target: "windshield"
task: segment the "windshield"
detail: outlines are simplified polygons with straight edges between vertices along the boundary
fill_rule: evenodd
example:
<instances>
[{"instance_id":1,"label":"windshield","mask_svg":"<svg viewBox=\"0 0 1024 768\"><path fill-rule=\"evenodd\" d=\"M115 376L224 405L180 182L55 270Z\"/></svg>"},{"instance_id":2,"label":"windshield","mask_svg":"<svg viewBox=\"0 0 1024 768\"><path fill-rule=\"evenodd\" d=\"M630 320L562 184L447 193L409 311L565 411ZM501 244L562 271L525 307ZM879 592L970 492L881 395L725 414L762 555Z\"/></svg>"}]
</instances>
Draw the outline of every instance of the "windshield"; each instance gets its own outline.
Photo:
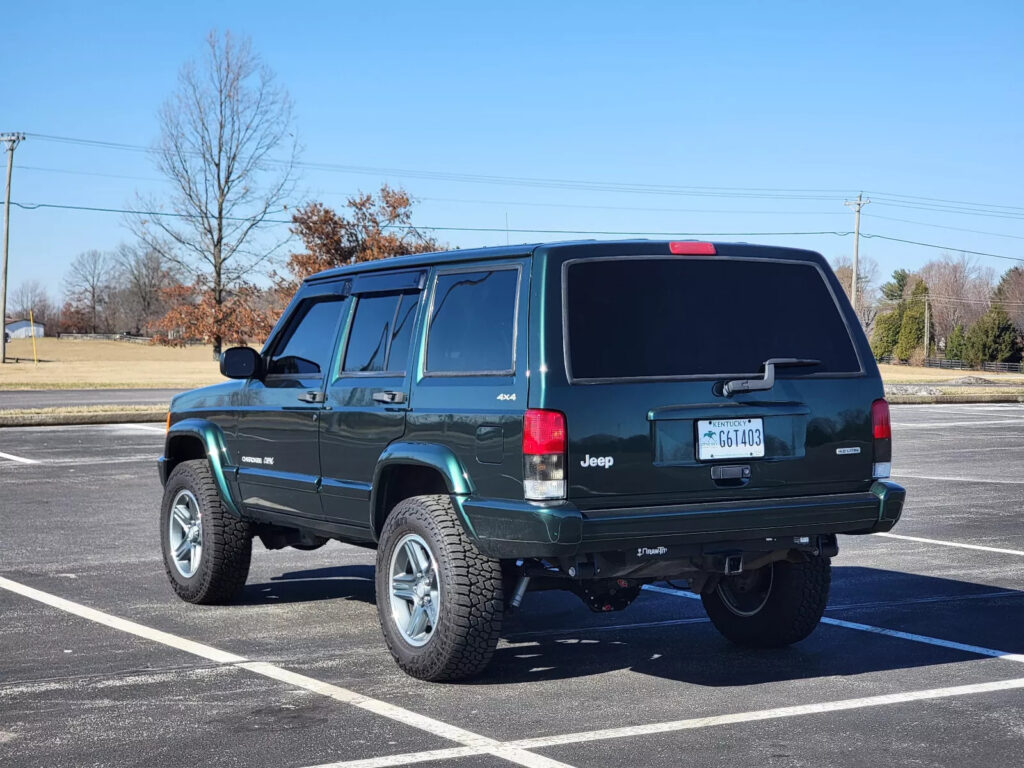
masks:
<instances>
[{"instance_id":1,"label":"windshield","mask_svg":"<svg viewBox=\"0 0 1024 768\"><path fill-rule=\"evenodd\" d=\"M860 372L860 365L850 336L834 298L820 271L810 263L731 258L617 258L574 261L568 264L565 307L570 370L572 379L599 379L732 376L757 374L766 359L783 357L819 359L820 365L807 368L780 369L779 376L789 378L811 374Z\"/></svg>"}]
</instances>

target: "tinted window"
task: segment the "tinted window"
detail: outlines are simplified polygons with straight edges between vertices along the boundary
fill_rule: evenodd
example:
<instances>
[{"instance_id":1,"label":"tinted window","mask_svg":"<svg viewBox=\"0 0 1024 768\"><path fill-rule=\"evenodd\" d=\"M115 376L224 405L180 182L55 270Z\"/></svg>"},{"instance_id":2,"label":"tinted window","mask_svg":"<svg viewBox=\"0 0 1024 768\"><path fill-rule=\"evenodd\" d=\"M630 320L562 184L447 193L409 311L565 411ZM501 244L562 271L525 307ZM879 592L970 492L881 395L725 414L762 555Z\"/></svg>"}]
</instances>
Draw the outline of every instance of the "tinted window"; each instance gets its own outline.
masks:
<instances>
[{"instance_id":1,"label":"tinted window","mask_svg":"<svg viewBox=\"0 0 1024 768\"><path fill-rule=\"evenodd\" d=\"M386 370L400 372L404 372L408 360L409 350L419 297L419 294L404 294L401 298L394 321Z\"/></svg>"},{"instance_id":2,"label":"tinted window","mask_svg":"<svg viewBox=\"0 0 1024 768\"><path fill-rule=\"evenodd\" d=\"M426 370L433 373L503 372L513 370L513 347L516 293L518 277L517 268L489 271L463 272L438 275L436 283L428 338Z\"/></svg>"},{"instance_id":3,"label":"tinted window","mask_svg":"<svg viewBox=\"0 0 1024 768\"><path fill-rule=\"evenodd\" d=\"M385 370L387 347L396 309L401 296L393 295L361 296L357 303L344 361L343 370L347 372L379 372Z\"/></svg>"},{"instance_id":4,"label":"tinted window","mask_svg":"<svg viewBox=\"0 0 1024 768\"><path fill-rule=\"evenodd\" d=\"M777 357L820 359L820 367L780 370L777 375L785 377L818 372L854 372L860 369L853 345L838 308L821 274L812 265L763 261L715 259L626 259L581 261L568 267L567 309L571 372L574 378L607 378L737 374L757 374L766 359Z\"/></svg>"},{"instance_id":5,"label":"tinted window","mask_svg":"<svg viewBox=\"0 0 1024 768\"><path fill-rule=\"evenodd\" d=\"M344 300L307 301L300 305L293 320L282 338L275 346L275 351L268 365L268 374L283 374L320 375L330 362Z\"/></svg>"}]
</instances>

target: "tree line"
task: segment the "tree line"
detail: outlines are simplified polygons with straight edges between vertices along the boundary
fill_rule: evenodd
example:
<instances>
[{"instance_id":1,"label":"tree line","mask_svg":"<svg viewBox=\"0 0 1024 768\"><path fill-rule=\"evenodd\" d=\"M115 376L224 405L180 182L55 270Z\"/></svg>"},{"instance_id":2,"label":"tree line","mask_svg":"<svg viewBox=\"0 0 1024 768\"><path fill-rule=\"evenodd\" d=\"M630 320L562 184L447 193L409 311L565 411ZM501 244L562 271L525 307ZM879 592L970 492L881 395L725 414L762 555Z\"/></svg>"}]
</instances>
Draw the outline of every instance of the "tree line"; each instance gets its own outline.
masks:
<instances>
[{"instance_id":1,"label":"tree line","mask_svg":"<svg viewBox=\"0 0 1024 768\"><path fill-rule=\"evenodd\" d=\"M1024 351L1024 267L1011 267L996 280L994 271L981 266L967 255L946 253L915 271L896 269L890 280L880 286L875 297L868 327L872 349L877 359L890 358L919 365L928 356L962 361L976 368L986 362L1020 362Z\"/></svg>"}]
</instances>

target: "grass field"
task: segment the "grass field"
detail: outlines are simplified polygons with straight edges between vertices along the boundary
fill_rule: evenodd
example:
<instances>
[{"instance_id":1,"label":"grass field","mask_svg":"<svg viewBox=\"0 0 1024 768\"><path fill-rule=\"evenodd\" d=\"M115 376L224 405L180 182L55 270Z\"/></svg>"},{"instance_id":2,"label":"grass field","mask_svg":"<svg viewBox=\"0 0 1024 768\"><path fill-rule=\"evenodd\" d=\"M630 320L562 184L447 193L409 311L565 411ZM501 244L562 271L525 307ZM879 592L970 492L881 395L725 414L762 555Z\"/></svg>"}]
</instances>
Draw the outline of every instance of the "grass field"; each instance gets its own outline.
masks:
<instances>
[{"instance_id":1,"label":"grass field","mask_svg":"<svg viewBox=\"0 0 1024 768\"><path fill-rule=\"evenodd\" d=\"M955 370L919 367L882 364L879 368L884 381L888 384L939 384L967 377L977 377L999 385L1024 387L1024 374L1015 374L970 370Z\"/></svg>"},{"instance_id":2,"label":"grass field","mask_svg":"<svg viewBox=\"0 0 1024 768\"><path fill-rule=\"evenodd\" d=\"M222 381L210 347L202 346L176 348L112 341L84 341L44 338L36 340L40 364L33 364L31 339L12 339L7 348L8 359L17 358L19 362L0 365L0 389L147 388L193 388ZM939 386L956 393L968 391L991 392L992 387L966 387L947 384L952 381L967 376L979 377L998 385L1024 389L1024 374L1004 374L974 371L959 371L907 366L880 365L882 376L887 384L918 384Z\"/></svg>"},{"instance_id":3,"label":"grass field","mask_svg":"<svg viewBox=\"0 0 1024 768\"><path fill-rule=\"evenodd\" d=\"M113 341L82 341L48 338L37 339L38 365L33 364L32 339L15 339L7 344L7 358L20 360L0 366L0 389L147 388L192 388L223 381L210 347L200 346L177 348Z\"/></svg>"}]
</instances>

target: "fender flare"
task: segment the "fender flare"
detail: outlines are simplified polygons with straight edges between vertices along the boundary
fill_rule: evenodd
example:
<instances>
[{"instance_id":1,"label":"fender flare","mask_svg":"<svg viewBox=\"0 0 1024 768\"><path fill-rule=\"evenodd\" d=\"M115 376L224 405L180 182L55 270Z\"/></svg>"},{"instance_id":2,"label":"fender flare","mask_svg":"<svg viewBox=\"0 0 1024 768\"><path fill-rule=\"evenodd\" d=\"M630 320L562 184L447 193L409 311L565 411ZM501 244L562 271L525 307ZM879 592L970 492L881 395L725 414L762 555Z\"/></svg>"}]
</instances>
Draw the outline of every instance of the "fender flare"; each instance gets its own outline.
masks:
<instances>
[{"instance_id":1,"label":"fender flare","mask_svg":"<svg viewBox=\"0 0 1024 768\"><path fill-rule=\"evenodd\" d=\"M438 472L444 481L449 493L454 497L456 511L466 531L472 538L476 539L476 535L471 524L461 508L460 499L475 493L475 487L469 474L463 464L451 449L438 444L407 441L397 441L388 445L381 454L376 464L370 494L371 527L375 529L378 507L381 502L382 488L381 478L387 468L398 465L410 465L431 468Z\"/></svg>"},{"instance_id":2,"label":"fender flare","mask_svg":"<svg viewBox=\"0 0 1024 768\"><path fill-rule=\"evenodd\" d=\"M159 460L160 472L162 484L166 483L172 469L180 460L176 460L171 451L171 444L180 439L197 440L202 446L224 504L233 515L241 517L240 511L227 477L225 465L229 455L221 426L207 420L198 418L187 418L172 424L168 430L165 440L164 456Z\"/></svg>"}]
</instances>

